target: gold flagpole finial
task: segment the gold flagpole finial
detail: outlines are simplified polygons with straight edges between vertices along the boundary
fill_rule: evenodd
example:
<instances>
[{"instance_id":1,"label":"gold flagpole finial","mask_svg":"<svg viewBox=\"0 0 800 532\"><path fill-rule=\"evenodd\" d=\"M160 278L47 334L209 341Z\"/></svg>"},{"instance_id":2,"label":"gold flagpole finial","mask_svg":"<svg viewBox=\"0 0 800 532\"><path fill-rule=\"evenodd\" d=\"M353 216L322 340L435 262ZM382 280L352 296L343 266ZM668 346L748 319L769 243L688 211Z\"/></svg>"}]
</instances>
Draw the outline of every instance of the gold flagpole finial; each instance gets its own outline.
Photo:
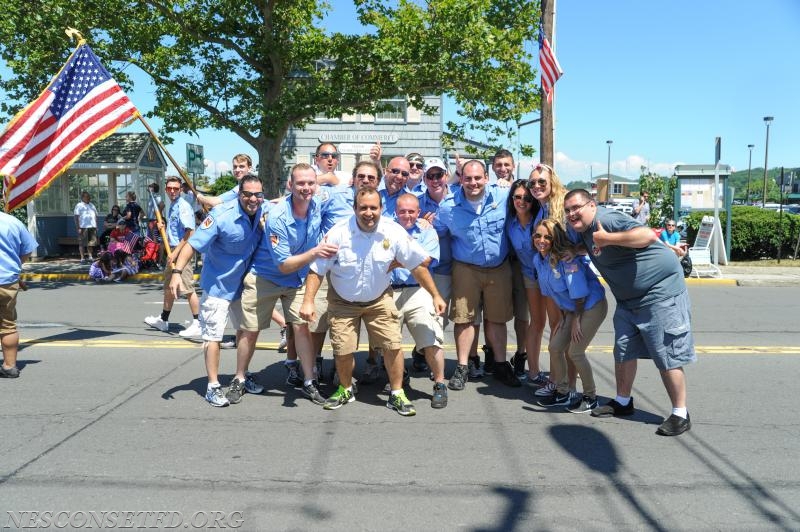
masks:
<instances>
[{"instance_id":1,"label":"gold flagpole finial","mask_svg":"<svg viewBox=\"0 0 800 532\"><path fill-rule=\"evenodd\" d=\"M76 28L69 27L64 31L68 37L73 38L77 40L77 46L83 45L86 41L80 32Z\"/></svg>"}]
</instances>

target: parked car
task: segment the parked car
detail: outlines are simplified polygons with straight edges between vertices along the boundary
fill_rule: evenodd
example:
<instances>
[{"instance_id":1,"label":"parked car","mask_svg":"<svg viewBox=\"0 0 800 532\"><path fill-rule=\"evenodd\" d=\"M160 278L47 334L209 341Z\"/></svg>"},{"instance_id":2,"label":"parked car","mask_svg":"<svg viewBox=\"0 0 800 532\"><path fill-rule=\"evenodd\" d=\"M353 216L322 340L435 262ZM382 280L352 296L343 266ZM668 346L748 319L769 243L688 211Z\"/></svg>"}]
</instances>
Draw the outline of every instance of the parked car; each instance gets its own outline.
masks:
<instances>
[{"instance_id":1,"label":"parked car","mask_svg":"<svg viewBox=\"0 0 800 532\"><path fill-rule=\"evenodd\" d=\"M800 205L787 205L785 206L784 207L784 212L791 214L798 215L800 215Z\"/></svg>"},{"instance_id":2,"label":"parked car","mask_svg":"<svg viewBox=\"0 0 800 532\"><path fill-rule=\"evenodd\" d=\"M615 210L622 212L626 214L632 214L633 210L632 206L628 204L618 203L614 203L606 206L607 208Z\"/></svg>"}]
</instances>

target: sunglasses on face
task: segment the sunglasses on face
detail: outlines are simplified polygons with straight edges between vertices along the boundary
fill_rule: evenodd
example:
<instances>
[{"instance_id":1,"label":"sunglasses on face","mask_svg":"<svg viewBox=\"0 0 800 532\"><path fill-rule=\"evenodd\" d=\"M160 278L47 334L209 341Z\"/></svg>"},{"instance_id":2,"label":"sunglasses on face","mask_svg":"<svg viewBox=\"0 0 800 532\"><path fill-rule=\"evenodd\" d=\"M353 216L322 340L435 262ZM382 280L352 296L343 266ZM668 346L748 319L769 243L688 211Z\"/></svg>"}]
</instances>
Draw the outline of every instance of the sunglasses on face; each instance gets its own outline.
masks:
<instances>
[{"instance_id":1,"label":"sunglasses on face","mask_svg":"<svg viewBox=\"0 0 800 532\"><path fill-rule=\"evenodd\" d=\"M389 172L395 175L402 175L403 177L407 177L411 174L407 171L396 168L391 168L393 169L389 169Z\"/></svg>"},{"instance_id":2,"label":"sunglasses on face","mask_svg":"<svg viewBox=\"0 0 800 532\"><path fill-rule=\"evenodd\" d=\"M364 180L369 181L377 181L379 177L375 176L366 174L357 174L355 179L362 181Z\"/></svg>"},{"instance_id":3,"label":"sunglasses on face","mask_svg":"<svg viewBox=\"0 0 800 532\"><path fill-rule=\"evenodd\" d=\"M667 227L675 227L675 224L666 224Z\"/></svg>"},{"instance_id":4,"label":"sunglasses on face","mask_svg":"<svg viewBox=\"0 0 800 532\"><path fill-rule=\"evenodd\" d=\"M517 201L522 201L526 203L532 203L533 199L532 197L525 195L513 195L513 199Z\"/></svg>"},{"instance_id":5,"label":"sunglasses on face","mask_svg":"<svg viewBox=\"0 0 800 532\"><path fill-rule=\"evenodd\" d=\"M336 159L339 157L339 153L335 152L320 152L317 156L324 159L331 158Z\"/></svg>"},{"instance_id":6,"label":"sunglasses on face","mask_svg":"<svg viewBox=\"0 0 800 532\"><path fill-rule=\"evenodd\" d=\"M550 234L546 235L539 233L534 233L533 236L534 239L543 239L547 241L552 242L553 238Z\"/></svg>"},{"instance_id":7,"label":"sunglasses on face","mask_svg":"<svg viewBox=\"0 0 800 532\"><path fill-rule=\"evenodd\" d=\"M426 179L433 180L437 180L441 179L445 176L445 172L431 172L426 175Z\"/></svg>"},{"instance_id":8,"label":"sunglasses on face","mask_svg":"<svg viewBox=\"0 0 800 532\"><path fill-rule=\"evenodd\" d=\"M424 168L424 164L422 163L409 162L410 166L410 167L414 169L420 169L420 170Z\"/></svg>"},{"instance_id":9,"label":"sunglasses on face","mask_svg":"<svg viewBox=\"0 0 800 532\"><path fill-rule=\"evenodd\" d=\"M244 198L249 199L253 197L257 198L258 199L263 199L265 196L263 192L258 192L240 191L240 193Z\"/></svg>"},{"instance_id":10,"label":"sunglasses on face","mask_svg":"<svg viewBox=\"0 0 800 532\"><path fill-rule=\"evenodd\" d=\"M531 179L529 182L531 187L537 186L540 187L545 187L548 183L547 179L542 178L538 178L540 179Z\"/></svg>"},{"instance_id":11,"label":"sunglasses on face","mask_svg":"<svg viewBox=\"0 0 800 532\"><path fill-rule=\"evenodd\" d=\"M169 191L179 191L182 189L179 187L166 187L166 190Z\"/></svg>"}]
</instances>

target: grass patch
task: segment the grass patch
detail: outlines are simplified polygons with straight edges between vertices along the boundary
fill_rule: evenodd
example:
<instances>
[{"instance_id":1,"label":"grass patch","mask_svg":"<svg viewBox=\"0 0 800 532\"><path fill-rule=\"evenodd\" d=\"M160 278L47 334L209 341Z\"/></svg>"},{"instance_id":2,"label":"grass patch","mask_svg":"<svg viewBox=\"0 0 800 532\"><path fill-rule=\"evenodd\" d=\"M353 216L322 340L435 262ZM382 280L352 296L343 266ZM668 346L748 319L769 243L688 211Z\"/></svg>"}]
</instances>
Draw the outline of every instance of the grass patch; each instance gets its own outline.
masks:
<instances>
[{"instance_id":1,"label":"grass patch","mask_svg":"<svg viewBox=\"0 0 800 532\"><path fill-rule=\"evenodd\" d=\"M729 262L729 266L747 266L770 267L770 266L777 267L796 267L800 268L800 259L794 260L790 257L780 259L782 260L778 263L777 259L767 259L748 261L733 261Z\"/></svg>"}]
</instances>

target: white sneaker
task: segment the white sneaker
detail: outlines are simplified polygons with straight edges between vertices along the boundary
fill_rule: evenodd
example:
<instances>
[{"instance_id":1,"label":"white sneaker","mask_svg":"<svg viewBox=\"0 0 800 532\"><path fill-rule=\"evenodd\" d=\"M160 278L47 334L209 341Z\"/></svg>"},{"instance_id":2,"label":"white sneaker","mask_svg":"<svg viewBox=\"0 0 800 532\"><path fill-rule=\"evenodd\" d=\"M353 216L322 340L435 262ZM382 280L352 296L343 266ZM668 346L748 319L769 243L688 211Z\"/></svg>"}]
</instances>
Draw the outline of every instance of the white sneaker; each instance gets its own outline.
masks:
<instances>
[{"instance_id":1,"label":"white sneaker","mask_svg":"<svg viewBox=\"0 0 800 532\"><path fill-rule=\"evenodd\" d=\"M149 316L144 319L144 322L150 326L163 332L169 332L169 321L163 321L160 316Z\"/></svg>"},{"instance_id":2,"label":"white sneaker","mask_svg":"<svg viewBox=\"0 0 800 532\"><path fill-rule=\"evenodd\" d=\"M230 402L225 396L223 392L221 387L216 387L214 388L208 388L205 397L206 401L210 403L212 406L219 407L224 407L229 406Z\"/></svg>"},{"instance_id":3,"label":"white sneaker","mask_svg":"<svg viewBox=\"0 0 800 532\"><path fill-rule=\"evenodd\" d=\"M187 338L195 338L201 336L201 328L198 320L191 320L191 324L188 320L184 323L187 324L184 330L183 330L178 333L180 337Z\"/></svg>"},{"instance_id":4,"label":"white sneaker","mask_svg":"<svg viewBox=\"0 0 800 532\"><path fill-rule=\"evenodd\" d=\"M557 387L554 382L550 381L544 386L538 389L533 394L538 397L545 397L556 394Z\"/></svg>"},{"instance_id":5,"label":"white sneaker","mask_svg":"<svg viewBox=\"0 0 800 532\"><path fill-rule=\"evenodd\" d=\"M224 340L220 342L220 348L225 349L229 349L237 347L236 346L235 339L236 338L228 340Z\"/></svg>"}]
</instances>

